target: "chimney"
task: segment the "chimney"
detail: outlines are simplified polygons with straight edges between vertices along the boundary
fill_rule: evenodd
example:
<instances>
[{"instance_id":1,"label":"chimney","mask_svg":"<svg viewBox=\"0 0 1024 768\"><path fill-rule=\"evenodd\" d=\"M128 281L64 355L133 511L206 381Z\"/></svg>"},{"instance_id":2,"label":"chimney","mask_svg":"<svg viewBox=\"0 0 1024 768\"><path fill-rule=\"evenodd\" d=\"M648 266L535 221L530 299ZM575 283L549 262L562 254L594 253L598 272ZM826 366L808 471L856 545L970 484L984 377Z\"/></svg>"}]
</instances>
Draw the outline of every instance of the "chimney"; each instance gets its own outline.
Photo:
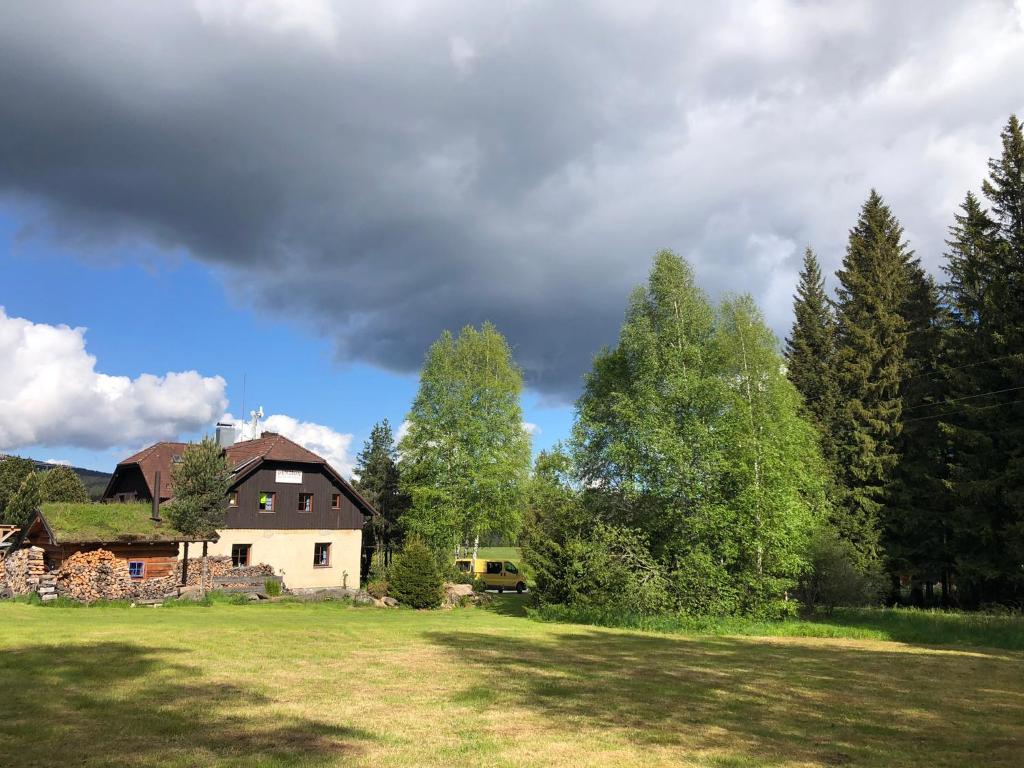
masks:
<instances>
[{"instance_id":1,"label":"chimney","mask_svg":"<svg viewBox=\"0 0 1024 768\"><path fill-rule=\"evenodd\" d=\"M223 449L231 446L236 442L237 436L237 431L234 425L220 422L216 424L216 439L217 445Z\"/></svg>"},{"instance_id":2,"label":"chimney","mask_svg":"<svg viewBox=\"0 0 1024 768\"><path fill-rule=\"evenodd\" d=\"M153 494L151 519L156 523L160 523L161 521L159 509L160 505L161 481L161 474L160 470L156 470L155 473Z\"/></svg>"}]
</instances>

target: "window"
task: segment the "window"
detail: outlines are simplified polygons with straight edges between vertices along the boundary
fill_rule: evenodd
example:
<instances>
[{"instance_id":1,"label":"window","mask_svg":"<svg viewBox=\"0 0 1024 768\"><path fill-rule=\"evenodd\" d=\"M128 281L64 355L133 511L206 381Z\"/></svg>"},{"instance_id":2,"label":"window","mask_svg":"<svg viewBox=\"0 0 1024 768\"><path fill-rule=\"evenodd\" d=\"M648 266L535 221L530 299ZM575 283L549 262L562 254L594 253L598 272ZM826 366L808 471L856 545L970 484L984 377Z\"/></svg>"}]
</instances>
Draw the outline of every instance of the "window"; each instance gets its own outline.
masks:
<instances>
[{"instance_id":1,"label":"window","mask_svg":"<svg viewBox=\"0 0 1024 768\"><path fill-rule=\"evenodd\" d=\"M505 572L512 574L518 574L518 569L514 564L510 562L504 562Z\"/></svg>"},{"instance_id":2,"label":"window","mask_svg":"<svg viewBox=\"0 0 1024 768\"><path fill-rule=\"evenodd\" d=\"M341 509L341 494L339 493L332 494L331 509Z\"/></svg>"},{"instance_id":3,"label":"window","mask_svg":"<svg viewBox=\"0 0 1024 768\"><path fill-rule=\"evenodd\" d=\"M316 543L314 546L314 567L330 567L330 551L331 547L330 543Z\"/></svg>"},{"instance_id":4,"label":"window","mask_svg":"<svg viewBox=\"0 0 1024 768\"><path fill-rule=\"evenodd\" d=\"M229 496L228 503L230 507L238 507L238 491L230 491Z\"/></svg>"},{"instance_id":5,"label":"window","mask_svg":"<svg viewBox=\"0 0 1024 768\"><path fill-rule=\"evenodd\" d=\"M128 566L129 574L132 579L141 579L144 577L145 569L145 563L142 561L129 561Z\"/></svg>"},{"instance_id":6,"label":"window","mask_svg":"<svg viewBox=\"0 0 1024 768\"><path fill-rule=\"evenodd\" d=\"M307 493L298 493L298 503L297 510L300 512L312 512L313 508L313 494Z\"/></svg>"},{"instance_id":7,"label":"window","mask_svg":"<svg viewBox=\"0 0 1024 768\"><path fill-rule=\"evenodd\" d=\"M274 507L276 494L272 492L260 492L259 497L259 511L264 512L274 512Z\"/></svg>"},{"instance_id":8,"label":"window","mask_svg":"<svg viewBox=\"0 0 1024 768\"><path fill-rule=\"evenodd\" d=\"M489 575L497 575L501 574L502 570L502 563L499 561L486 561L486 573Z\"/></svg>"},{"instance_id":9,"label":"window","mask_svg":"<svg viewBox=\"0 0 1024 768\"><path fill-rule=\"evenodd\" d=\"M456 563L456 567L460 572L467 573L471 570L471 562L468 560L457 560Z\"/></svg>"},{"instance_id":10,"label":"window","mask_svg":"<svg viewBox=\"0 0 1024 768\"><path fill-rule=\"evenodd\" d=\"M233 544L231 551L232 567L247 567L250 563L250 558L251 544Z\"/></svg>"}]
</instances>

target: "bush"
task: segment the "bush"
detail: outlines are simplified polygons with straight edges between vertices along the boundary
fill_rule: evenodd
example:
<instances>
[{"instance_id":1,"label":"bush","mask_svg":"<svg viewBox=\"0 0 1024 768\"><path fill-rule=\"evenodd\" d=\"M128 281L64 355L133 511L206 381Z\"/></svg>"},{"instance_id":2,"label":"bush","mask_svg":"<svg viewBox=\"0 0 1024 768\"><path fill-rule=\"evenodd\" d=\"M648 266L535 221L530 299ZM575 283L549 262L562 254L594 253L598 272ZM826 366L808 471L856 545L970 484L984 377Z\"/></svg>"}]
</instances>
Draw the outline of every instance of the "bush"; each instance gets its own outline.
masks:
<instances>
[{"instance_id":1,"label":"bush","mask_svg":"<svg viewBox=\"0 0 1024 768\"><path fill-rule=\"evenodd\" d=\"M275 579L269 579L264 582L264 591L268 597L276 597L281 595L281 582Z\"/></svg>"},{"instance_id":2,"label":"bush","mask_svg":"<svg viewBox=\"0 0 1024 768\"><path fill-rule=\"evenodd\" d=\"M402 604L415 608L435 608L441 605L443 594L442 576L433 553L422 540L413 538L407 542L402 552L394 558L390 569L389 594Z\"/></svg>"},{"instance_id":3,"label":"bush","mask_svg":"<svg viewBox=\"0 0 1024 768\"><path fill-rule=\"evenodd\" d=\"M704 548L696 548L682 557L670 575L672 592L677 606L681 613L691 616L725 616L740 613L741 598L731 575Z\"/></svg>"},{"instance_id":4,"label":"bush","mask_svg":"<svg viewBox=\"0 0 1024 768\"><path fill-rule=\"evenodd\" d=\"M884 586L884 577L879 563L860 563L853 545L841 538L831 529L825 528L817 533L810 542L808 557L810 568L800 582L797 595L807 609L821 608L830 614L836 607L843 606L855 607L877 603Z\"/></svg>"},{"instance_id":5,"label":"bush","mask_svg":"<svg viewBox=\"0 0 1024 768\"><path fill-rule=\"evenodd\" d=\"M587 537L570 540L564 548L565 582L564 586L567 597L567 604L582 608L594 608L642 614L658 613L669 608L667 583L662 566L651 556L645 537L635 530L598 524Z\"/></svg>"},{"instance_id":6,"label":"bush","mask_svg":"<svg viewBox=\"0 0 1024 768\"><path fill-rule=\"evenodd\" d=\"M388 595L389 585L388 581L383 579L376 579L367 584L366 590L370 595L376 599L381 599Z\"/></svg>"}]
</instances>

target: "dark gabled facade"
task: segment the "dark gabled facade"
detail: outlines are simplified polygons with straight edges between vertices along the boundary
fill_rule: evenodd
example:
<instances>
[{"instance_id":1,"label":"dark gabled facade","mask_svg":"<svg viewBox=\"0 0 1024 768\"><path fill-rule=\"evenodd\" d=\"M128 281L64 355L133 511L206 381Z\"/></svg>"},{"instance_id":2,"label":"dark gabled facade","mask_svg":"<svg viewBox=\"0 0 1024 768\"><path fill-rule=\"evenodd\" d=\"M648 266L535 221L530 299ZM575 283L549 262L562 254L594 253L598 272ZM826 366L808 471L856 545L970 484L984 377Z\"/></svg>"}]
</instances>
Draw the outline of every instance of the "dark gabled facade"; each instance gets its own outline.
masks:
<instances>
[{"instance_id":1,"label":"dark gabled facade","mask_svg":"<svg viewBox=\"0 0 1024 768\"><path fill-rule=\"evenodd\" d=\"M224 449L234 475L231 487L225 528L266 529L361 529L367 516L374 514L371 505L323 458L276 433L263 432L260 438L236 443ZM161 503L173 499L171 468L188 444L175 442L162 442L146 448L118 464L103 495L103 501L152 501L158 485ZM274 494L274 512L259 510L259 495L266 493ZM312 496L311 511L300 511L299 501L301 495Z\"/></svg>"}]
</instances>

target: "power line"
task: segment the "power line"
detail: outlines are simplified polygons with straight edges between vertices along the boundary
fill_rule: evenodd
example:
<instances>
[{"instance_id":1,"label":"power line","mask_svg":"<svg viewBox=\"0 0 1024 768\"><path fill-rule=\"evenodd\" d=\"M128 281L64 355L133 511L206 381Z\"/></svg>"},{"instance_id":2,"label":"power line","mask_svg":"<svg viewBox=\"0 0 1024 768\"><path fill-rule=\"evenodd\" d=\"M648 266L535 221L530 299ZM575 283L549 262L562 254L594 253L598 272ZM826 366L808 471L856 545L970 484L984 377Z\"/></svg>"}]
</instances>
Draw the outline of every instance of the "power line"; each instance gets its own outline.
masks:
<instances>
[{"instance_id":1,"label":"power line","mask_svg":"<svg viewBox=\"0 0 1024 768\"><path fill-rule=\"evenodd\" d=\"M1015 387L969 395L943 401L916 405L908 408L903 408L904 412L915 410L921 408L927 408L945 405L965 400L1010 392L1024 389L1024 385Z\"/></svg>"},{"instance_id":2,"label":"power line","mask_svg":"<svg viewBox=\"0 0 1024 768\"><path fill-rule=\"evenodd\" d=\"M1014 357L1018 357L1022 353L1013 353L950 368L944 368L920 374L903 379L904 382L911 381L921 378L944 374L953 371L957 371L987 363L994 362Z\"/></svg>"},{"instance_id":3,"label":"power line","mask_svg":"<svg viewBox=\"0 0 1024 768\"><path fill-rule=\"evenodd\" d=\"M991 406L981 406L975 409L962 409L958 411L948 411L943 414L934 414L931 416L920 416L915 419L907 419L903 424L910 424L916 421L927 421L930 419L941 419L947 416L955 416L958 414L965 414L971 411L987 411L994 408L1001 408L1005 406L1014 406L1019 402L1024 402L1024 398L1019 400L1010 400L1006 402L997 402Z\"/></svg>"}]
</instances>

